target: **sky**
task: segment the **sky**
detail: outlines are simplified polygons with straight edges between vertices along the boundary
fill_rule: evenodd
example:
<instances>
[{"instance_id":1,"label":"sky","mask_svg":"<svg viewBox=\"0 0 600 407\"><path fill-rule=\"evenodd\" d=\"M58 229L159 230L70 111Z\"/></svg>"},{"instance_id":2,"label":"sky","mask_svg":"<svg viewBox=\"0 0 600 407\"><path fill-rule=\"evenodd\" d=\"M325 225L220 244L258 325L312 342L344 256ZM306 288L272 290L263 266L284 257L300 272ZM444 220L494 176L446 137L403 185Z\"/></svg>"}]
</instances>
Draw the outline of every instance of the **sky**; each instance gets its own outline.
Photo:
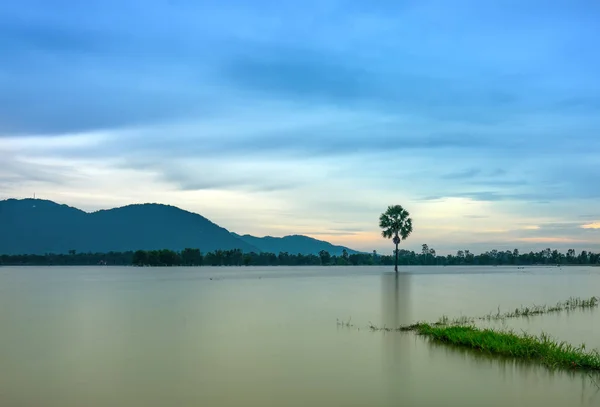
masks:
<instances>
[{"instance_id":1,"label":"sky","mask_svg":"<svg viewBox=\"0 0 600 407\"><path fill-rule=\"evenodd\" d=\"M418 251L424 242L444 254L467 248L476 253L493 249L535 250L544 248L600 250L600 52L600 3L594 0L520 0L272 1L110 0L81 2L74 0L25 0L0 2L0 199L36 196L90 211L146 202L170 204L200 214L236 233L277 236L303 234L362 250L392 251L392 243L380 237L378 218L388 205L401 204L411 213L415 232L401 246Z\"/></svg>"}]
</instances>

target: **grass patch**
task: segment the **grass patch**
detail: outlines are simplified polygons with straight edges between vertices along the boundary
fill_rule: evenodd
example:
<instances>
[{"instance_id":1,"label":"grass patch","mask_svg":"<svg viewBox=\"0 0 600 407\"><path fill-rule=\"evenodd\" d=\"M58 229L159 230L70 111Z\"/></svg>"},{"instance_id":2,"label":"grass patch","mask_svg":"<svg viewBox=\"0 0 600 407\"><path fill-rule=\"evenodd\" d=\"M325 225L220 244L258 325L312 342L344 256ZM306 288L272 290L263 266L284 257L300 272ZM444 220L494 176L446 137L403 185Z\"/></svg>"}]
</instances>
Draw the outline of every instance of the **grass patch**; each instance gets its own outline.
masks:
<instances>
[{"instance_id":1,"label":"grass patch","mask_svg":"<svg viewBox=\"0 0 600 407\"><path fill-rule=\"evenodd\" d=\"M475 323L477 321L503 321L507 319L527 317L556 313L597 308L600 300L598 297L594 296L586 299L576 297L572 297L565 301L559 302L552 306L542 305L522 306L512 311L501 313L499 307L497 312L478 317L462 317L450 320L447 316L442 316L434 325L463 325Z\"/></svg>"},{"instance_id":2,"label":"grass patch","mask_svg":"<svg viewBox=\"0 0 600 407\"><path fill-rule=\"evenodd\" d=\"M576 370L600 372L600 353L596 350L587 351L584 343L578 347L565 342L557 342L546 334L536 336L525 333L518 334L510 330L481 329L472 325L479 320L503 320L509 318L527 317L558 312L597 308L599 300L596 296L586 299L572 298L552 306L540 306L522 307L506 313L497 312L479 318L463 317L450 320L447 316L442 316L436 323L425 323L421 322L396 328L378 327L370 323L369 328L373 331L399 332L414 331L435 341L498 356L509 357L538 362L550 368L561 368L571 370Z\"/></svg>"},{"instance_id":3,"label":"grass patch","mask_svg":"<svg viewBox=\"0 0 600 407\"><path fill-rule=\"evenodd\" d=\"M551 368L560 368L576 370L600 371L600 353L596 350L586 351L585 346L576 347L565 342L557 342L545 334L538 336L526 334L517 334L512 331L499 331L491 329L481 329L470 326L435 326L424 323L419 323L403 329L416 331L420 335L426 336L433 340L500 356L531 360L541 363Z\"/></svg>"}]
</instances>

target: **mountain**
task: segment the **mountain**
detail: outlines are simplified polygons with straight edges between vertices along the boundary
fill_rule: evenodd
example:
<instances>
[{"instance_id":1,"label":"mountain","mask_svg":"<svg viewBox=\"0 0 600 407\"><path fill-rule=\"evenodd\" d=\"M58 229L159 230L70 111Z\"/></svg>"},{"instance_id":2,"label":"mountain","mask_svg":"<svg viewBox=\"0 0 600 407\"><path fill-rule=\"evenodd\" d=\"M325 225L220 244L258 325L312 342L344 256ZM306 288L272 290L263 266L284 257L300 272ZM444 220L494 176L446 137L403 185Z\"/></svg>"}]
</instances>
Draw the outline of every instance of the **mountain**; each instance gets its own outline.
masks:
<instances>
[{"instance_id":1,"label":"mountain","mask_svg":"<svg viewBox=\"0 0 600 407\"><path fill-rule=\"evenodd\" d=\"M71 249L80 252L97 252L168 249L181 250L187 247L200 248L202 252L218 250L240 249L245 252L259 252L317 254L321 249L337 255L341 254L344 247L304 236L268 237L260 238L248 235L240 236L217 225L201 215L186 211L173 206L158 204L137 204L89 213L76 208L41 199L9 199L0 202L0 254L25 254L68 253ZM346 248L349 254L357 252Z\"/></svg>"},{"instance_id":2,"label":"mountain","mask_svg":"<svg viewBox=\"0 0 600 407\"><path fill-rule=\"evenodd\" d=\"M40 199L28 199L20 200L10 199L0 202L0 254L23 254L66 253L70 250L81 252L98 252L165 249L180 250L188 247L199 248L204 252L220 249L240 249L247 252L260 250L235 236L227 230L199 215L171 206L156 204L142 204L88 213L75 208Z\"/></svg>"},{"instance_id":3,"label":"mountain","mask_svg":"<svg viewBox=\"0 0 600 407\"><path fill-rule=\"evenodd\" d=\"M233 233L234 236L241 239L249 244L256 247L262 251L274 253L287 252L290 254L317 254L322 250L328 251L332 255L340 256L344 249L350 254L360 253L343 246L334 245L328 242L301 235L294 235L282 237L274 237L268 236L260 238L249 235L238 235Z\"/></svg>"}]
</instances>

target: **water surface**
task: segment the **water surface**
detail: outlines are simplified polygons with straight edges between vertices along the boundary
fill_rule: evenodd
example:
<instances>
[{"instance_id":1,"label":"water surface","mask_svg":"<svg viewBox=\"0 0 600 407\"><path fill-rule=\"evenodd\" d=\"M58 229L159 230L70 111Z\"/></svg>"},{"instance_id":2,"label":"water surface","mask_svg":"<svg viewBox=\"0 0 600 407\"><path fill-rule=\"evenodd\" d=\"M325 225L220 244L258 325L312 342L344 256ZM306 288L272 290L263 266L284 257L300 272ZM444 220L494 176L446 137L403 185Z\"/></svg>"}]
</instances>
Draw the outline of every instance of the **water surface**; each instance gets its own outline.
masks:
<instances>
[{"instance_id":1,"label":"water surface","mask_svg":"<svg viewBox=\"0 0 600 407\"><path fill-rule=\"evenodd\" d=\"M475 406L559 406L600 405L600 394L586 375L551 372L539 366L495 359L435 344L411 334L369 332L367 324L394 326L421 320L436 320L441 316L476 316L533 304L553 304L570 296L588 297L600 294L600 268L587 267L549 268L481 267L407 267L397 277L387 268L370 267L290 268L151 268L111 267L0 267L0 406L90 407L113 406L143 407L164 406L425 406L448 405ZM597 310L508 321L510 326L536 333L545 331L561 339L600 349L600 327ZM352 328L338 327L335 319L350 320Z\"/></svg>"}]
</instances>

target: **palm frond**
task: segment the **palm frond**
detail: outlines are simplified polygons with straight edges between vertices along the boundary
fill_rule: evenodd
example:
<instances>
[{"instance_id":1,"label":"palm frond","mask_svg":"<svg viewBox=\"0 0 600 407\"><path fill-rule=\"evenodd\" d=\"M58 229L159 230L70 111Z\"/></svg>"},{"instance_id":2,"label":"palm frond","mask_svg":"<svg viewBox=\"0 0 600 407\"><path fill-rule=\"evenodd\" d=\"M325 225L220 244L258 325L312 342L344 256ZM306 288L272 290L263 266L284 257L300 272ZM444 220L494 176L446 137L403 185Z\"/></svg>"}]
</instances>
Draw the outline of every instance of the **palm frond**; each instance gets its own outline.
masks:
<instances>
[{"instance_id":1,"label":"palm frond","mask_svg":"<svg viewBox=\"0 0 600 407\"><path fill-rule=\"evenodd\" d=\"M385 238L391 238L397 235L404 241L413 231L412 220L410 217L410 213L400 205L392 205L387 208L386 212L382 213L379 219L379 225L382 230L383 228L382 235Z\"/></svg>"}]
</instances>

